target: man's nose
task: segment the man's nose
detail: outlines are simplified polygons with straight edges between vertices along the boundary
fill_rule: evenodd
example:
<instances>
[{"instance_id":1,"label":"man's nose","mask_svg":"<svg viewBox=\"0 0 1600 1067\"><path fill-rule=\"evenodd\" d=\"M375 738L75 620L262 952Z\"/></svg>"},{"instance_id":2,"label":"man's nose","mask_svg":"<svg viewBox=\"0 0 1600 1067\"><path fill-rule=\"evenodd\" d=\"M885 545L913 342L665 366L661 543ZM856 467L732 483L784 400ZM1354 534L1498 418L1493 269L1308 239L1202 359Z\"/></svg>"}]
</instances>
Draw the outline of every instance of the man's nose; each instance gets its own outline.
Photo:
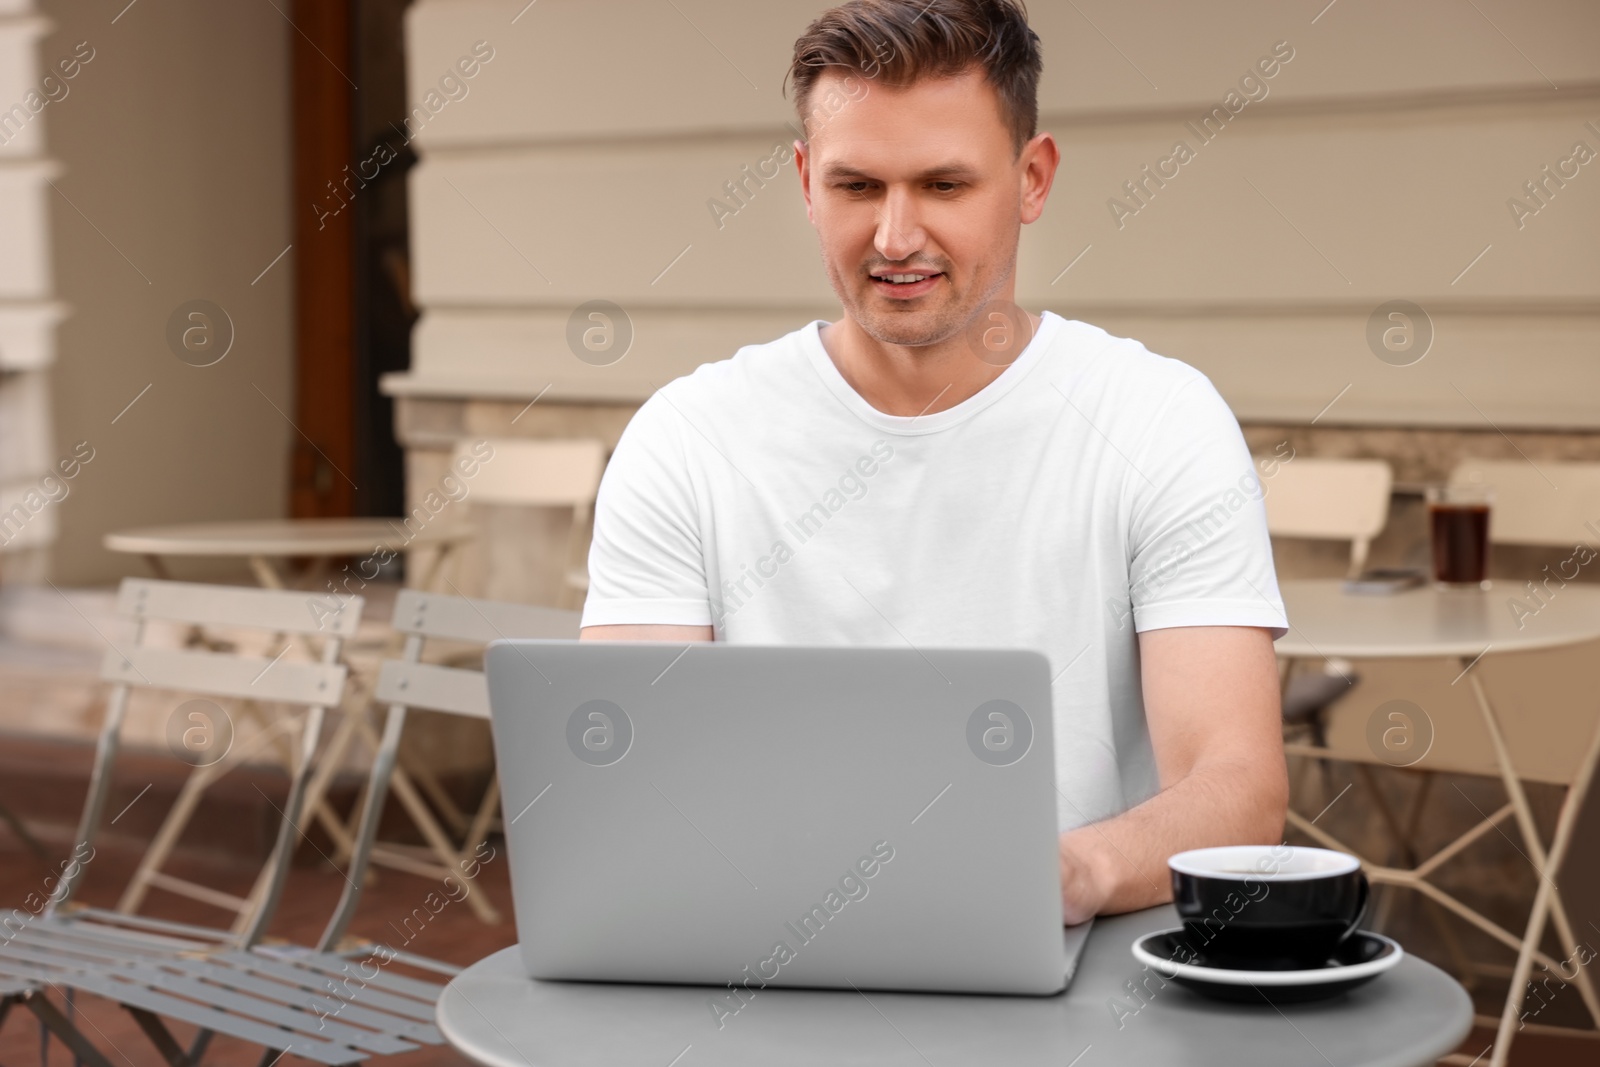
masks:
<instances>
[{"instance_id":1,"label":"man's nose","mask_svg":"<svg viewBox=\"0 0 1600 1067\"><path fill-rule=\"evenodd\" d=\"M923 248L925 240L916 206L910 192L891 190L884 199L880 208L875 246L880 255L893 262L905 260Z\"/></svg>"}]
</instances>

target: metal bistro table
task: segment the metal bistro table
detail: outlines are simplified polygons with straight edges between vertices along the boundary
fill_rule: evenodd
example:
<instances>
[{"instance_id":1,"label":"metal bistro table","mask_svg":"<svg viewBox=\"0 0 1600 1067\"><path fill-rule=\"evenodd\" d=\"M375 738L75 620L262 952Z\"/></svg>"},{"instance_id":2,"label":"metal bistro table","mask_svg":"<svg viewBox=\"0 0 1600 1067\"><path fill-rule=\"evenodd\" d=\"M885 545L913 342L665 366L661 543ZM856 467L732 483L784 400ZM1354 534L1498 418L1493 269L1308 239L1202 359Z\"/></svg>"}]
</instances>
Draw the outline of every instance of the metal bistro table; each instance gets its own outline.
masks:
<instances>
[{"instance_id":1,"label":"metal bistro table","mask_svg":"<svg viewBox=\"0 0 1600 1067\"><path fill-rule=\"evenodd\" d=\"M1456 1047L1470 1029L1472 1008L1464 989L1441 971L1413 956L1367 985L1328 1001L1280 1008L1208 1001L1138 965L1128 948L1136 936L1177 923L1169 905L1098 921L1067 993L1047 998L841 991L761 989L720 1030L706 1003L724 988L536 981L526 977L515 945L476 963L450 982L439 1001L436 1022L455 1048L485 1067L594 1067L600 1065L819 1067L912 1067L1004 1064L1008 1067L1093 1067L1108 1064L1152 1064L1203 1067L1419 1067Z\"/></svg>"},{"instance_id":2,"label":"metal bistro table","mask_svg":"<svg viewBox=\"0 0 1600 1067\"><path fill-rule=\"evenodd\" d=\"M404 519L372 518L316 518L226 522L208 522L115 531L104 536L104 546L112 551L142 555L161 579L168 577L163 561L166 557L245 557L259 585L280 590L287 585L271 561L276 558L309 557L314 561L313 587L330 559L374 553L380 548L395 552L424 548L437 550L418 587L432 590L454 548L474 535L473 528L460 524L441 523L426 524L413 531L403 525Z\"/></svg>"},{"instance_id":3,"label":"metal bistro table","mask_svg":"<svg viewBox=\"0 0 1600 1067\"><path fill-rule=\"evenodd\" d=\"M1492 752L1490 765L1464 771L1499 775L1509 801L1425 860L1408 869L1362 860L1371 882L1416 890L1518 953L1501 1018L1480 1020L1498 1027L1493 1056L1485 1064L1500 1067L1506 1063L1534 962L1554 971L1560 965L1539 948L1547 919L1553 922L1565 954L1576 946L1574 923L1556 882L1573 840L1586 797L1600 763L1600 722L1593 701L1572 709L1588 740L1571 742L1576 759L1551 843L1546 847L1536 823L1503 724L1485 688L1478 663L1487 655L1553 649L1600 639L1600 587L1569 583L1551 592L1533 615L1510 611L1509 597L1539 605L1520 588L1456 591L1424 587L1386 595L1345 594L1338 580L1289 580L1280 585L1291 628L1276 646L1285 681L1296 660L1353 659L1445 659L1471 694ZM1513 817L1519 832L1519 846L1540 879L1525 931L1515 934L1428 881L1430 874L1467 847ZM1291 742L1284 747L1289 755L1382 765L1379 755ZM1292 809L1289 823L1328 848L1358 852ZM1600 1000L1589 972L1580 969L1575 978L1579 993L1596 1026L1600 1026ZM1405 846L1408 834L1386 807L1382 812ZM1406 823L1413 825L1425 793L1419 792ZM1421 762L1414 770L1464 770Z\"/></svg>"}]
</instances>

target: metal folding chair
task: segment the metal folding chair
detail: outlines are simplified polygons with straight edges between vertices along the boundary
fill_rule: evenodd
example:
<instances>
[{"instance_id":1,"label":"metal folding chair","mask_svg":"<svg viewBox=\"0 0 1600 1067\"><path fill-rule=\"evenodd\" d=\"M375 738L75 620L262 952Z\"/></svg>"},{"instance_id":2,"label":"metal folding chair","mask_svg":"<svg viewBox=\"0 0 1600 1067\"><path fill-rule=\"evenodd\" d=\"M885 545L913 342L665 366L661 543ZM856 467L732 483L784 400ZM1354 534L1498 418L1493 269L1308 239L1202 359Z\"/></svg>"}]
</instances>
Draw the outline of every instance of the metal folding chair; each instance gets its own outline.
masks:
<instances>
[{"instance_id":1,"label":"metal folding chair","mask_svg":"<svg viewBox=\"0 0 1600 1067\"><path fill-rule=\"evenodd\" d=\"M353 681L341 663L341 649L354 636L362 604L329 615L325 596L286 592L269 601L242 596L255 590L178 582L129 580L123 584L118 607L142 621L147 618L189 624L188 647L180 653L137 647L139 657L156 657L160 680L125 657L107 655L101 677L119 686L111 700L126 700L127 685L207 692L237 698L233 718L256 725L258 731L248 745L232 744L217 758L196 764L123 891L115 910L129 915L139 912L150 889L174 893L235 912L234 931L246 927L256 894L241 899L172 875L164 869L209 788L237 766L273 747L291 774L297 769L292 737L299 720L265 708L271 702L305 705L312 698L336 708ZM273 646L283 641L281 656L296 646L307 659L320 659L325 667L339 666L340 687L334 692L330 674L314 679L316 690L296 689L297 671L307 665L290 657L264 670L257 664L247 687L211 691L212 677L230 662L213 654L234 647L206 636L205 627L237 627L270 632ZM306 800L308 810L324 809L323 824L341 825L325 811L321 784L314 776Z\"/></svg>"},{"instance_id":2,"label":"metal folding chair","mask_svg":"<svg viewBox=\"0 0 1600 1067\"><path fill-rule=\"evenodd\" d=\"M110 1061L46 995L81 991L105 998L127 1009L170 1067L192 1067L218 1032L264 1046L263 1063L289 1052L330 1066L443 1041L431 1020L441 985L385 971L351 973L351 962L367 954L450 974L446 966L369 945L345 954L263 944L263 936L282 893L326 710L341 699L347 669L337 662L341 643L354 632L363 602L351 597L337 613L314 616L303 593L129 579L121 586L118 608L138 621L132 645L108 650L101 673L113 686L74 851L75 858L39 915L15 912L0 937L0 1016L20 1002L90 1067L111 1067ZM75 906L71 900L88 865L110 791L110 778L131 690L142 685L231 698L281 702L305 708L275 843L249 897L237 897L188 883L152 882L240 915L244 925L225 930ZM271 661L211 651L151 647L145 643L147 620L166 620L193 625L254 628L323 638L320 662ZM198 1032L186 1050L171 1033L169 1022L193 1024ZM358 842L356 860L364 863L366 841ZM341 900L341 914L353 908L353 900Z\"/></svg>"},{"instance_id":3,"label":"metal folding chair","mask_svg":"<svg viewBox=\"0 0 1600 1067\"><path fill-rule=\"evenodd\" d=\"M401 659L382 663L374 701L389 704L381 741L368 723L362 726L376 754L362 817L373 822L356 833L357 841L373 841L386 789L392 786L401 805L427 844L421 848L378 842L369 848L369 862L429 877L458 876L493 828L500 801L497 774L490 782L459 846L453 841L398 760L401 733L407 710L427 710L487 720L489 714L487 690L481 670L422 660L429 642L444 642L453 663L463 659L460 643L474 645L473 658L481 657L481 646L497 638L578 638L580 613L544 607L440 595L409 589L398 594L391 623L393 630L407 636ZM323 940L324 947L336 944L342 936L366 863L352 865L352 883L345 891L352 899ZM484 894L473 892L465 899L483 922L499 922L499 913Z\"/></svg>"},{"instance_id":4,"label":"metal folding chair","mask_svg":"<svg viewBox=\"0 0 1600 1067\"><path fill-rule=\"evenodd\" d=\"M1347 575L1354 577L1365 566L1371 542L1386 526L1393 476L1388 462L1376 459L1345 459L1298 457L1285 462L1262 456L1257 463L1264 470L1269 461L1279 464L1271 474L1263 474L1264 500L1269 530L1272 536L1343 541L1351 544Z\"/></svg>"}]
</instances>

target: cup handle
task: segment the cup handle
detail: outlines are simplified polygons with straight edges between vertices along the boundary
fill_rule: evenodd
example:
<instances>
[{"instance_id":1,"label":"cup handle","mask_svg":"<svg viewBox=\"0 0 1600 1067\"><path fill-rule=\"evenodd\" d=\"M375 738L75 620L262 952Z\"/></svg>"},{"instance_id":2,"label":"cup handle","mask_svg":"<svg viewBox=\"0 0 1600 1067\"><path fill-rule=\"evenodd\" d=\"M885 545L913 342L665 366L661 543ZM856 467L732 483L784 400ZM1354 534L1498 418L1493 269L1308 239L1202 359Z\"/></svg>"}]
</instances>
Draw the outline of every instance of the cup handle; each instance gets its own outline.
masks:
<instances>
[{"instance_id":1,"label":"cup handle","mask_svg":"<svg viewBox=\"0 0 1600 1067\"><path fill-rule=\"evenodd\" d=\"M1359 929L1367 914L1371 900L1370 884L1364 872L1357 871L1360 889L1360 906L1357 914L1340 938L1341 943L1346 940Z\"/></svg>"}]
</instances>

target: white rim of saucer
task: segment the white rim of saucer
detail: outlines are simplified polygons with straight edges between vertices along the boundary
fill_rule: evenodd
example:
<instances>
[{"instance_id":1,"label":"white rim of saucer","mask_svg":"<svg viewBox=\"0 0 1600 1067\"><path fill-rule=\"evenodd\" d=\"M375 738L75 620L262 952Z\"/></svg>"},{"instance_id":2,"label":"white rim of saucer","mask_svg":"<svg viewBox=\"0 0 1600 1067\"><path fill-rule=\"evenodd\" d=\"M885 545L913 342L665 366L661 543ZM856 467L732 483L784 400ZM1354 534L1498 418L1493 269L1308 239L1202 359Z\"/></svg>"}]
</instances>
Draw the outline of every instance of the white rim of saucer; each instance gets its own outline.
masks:
<instances>
[{"instance_id":1,"label":"white rim of saucer","mask_svg":"<svg viewBox=\"0 0 1600 1067\"><path fill-rule=\"evenodd\" d=\"M1257 971L1214 968L1173 962L1157 955L1144 947L1145 942L1155 937L1184 933L1182 926L1150 932L1136 939L1131 946L1132 954L1138 961L1155 970L1164 978L1183 977L1222 985L1283 986L1300 986L1319 985L1358 979L1383 973L1395 967L1405 956L1404 950L1397 942L1387 936L1369 931L1358 931L1352 935L1374 938L1394 948L1393 952L1374 960L1342 967L1291 971Z\"/></svg>"}]
</instances>

